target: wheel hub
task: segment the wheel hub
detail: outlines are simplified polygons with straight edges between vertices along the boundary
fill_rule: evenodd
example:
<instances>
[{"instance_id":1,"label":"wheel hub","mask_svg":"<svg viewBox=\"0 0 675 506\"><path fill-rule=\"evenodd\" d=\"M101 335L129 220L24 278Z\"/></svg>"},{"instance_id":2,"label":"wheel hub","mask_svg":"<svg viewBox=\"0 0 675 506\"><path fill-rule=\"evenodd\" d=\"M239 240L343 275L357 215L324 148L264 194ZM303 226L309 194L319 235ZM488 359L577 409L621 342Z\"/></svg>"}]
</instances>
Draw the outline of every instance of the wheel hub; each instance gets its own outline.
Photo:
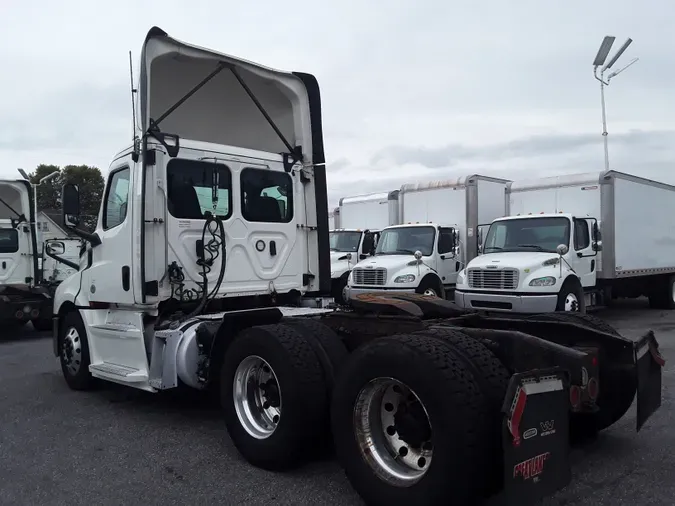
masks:
<instances>
[{"instance_id":1,"label":"wheel hub","mask_svg":"<svg viewBox=\"0 0 675 506\"><path fill-rule=\"evenodd\" d=\"M402 403L398 408L394 416L394 427L401 440L402 440L412 447L418 449L431 438L431 428L422 405L419 401L414 401L410 403Z\"/></svg>"},{"instance_id":2,"label":"wheel hub","mask_svg":"<svg viewBox=\"0 0 675 506\"><path fill-rule=\"evenodd\" d=\"M242 360L235 372L233 384L233 397L235 410L241 426L253 437L257 439L266 439L274 433L279 423L282 411L282 396L277 377L269 363L259 356L250 356Z\"/></svg>"},{"instance_id":3,"label":"wheel hub","mask_svg":"<svg viewBox=\"0 0 675 506\"><path fill-rule=\"evenodd\" d=\"M408 487L418 482L426 473L430 466L433 454L431 425L425 407L415 393L407 386L392 378L376 378L363 387L357 397L354 409L354 425L356 438L363 458L379 478L391 485L399 487Z\"/></svg>"},{"instance_id":4,"label":"wheel hub","mask_svg":"<svg viewBox=\"0 0 675 506\"><path fill-rule=\"evenodd\" d=\"M82 359L81 342L78 331L73 326L66 331L62 343L62 360L68 372L72 375L76 375L79 371Z\"/></svg>"}]
</instances>

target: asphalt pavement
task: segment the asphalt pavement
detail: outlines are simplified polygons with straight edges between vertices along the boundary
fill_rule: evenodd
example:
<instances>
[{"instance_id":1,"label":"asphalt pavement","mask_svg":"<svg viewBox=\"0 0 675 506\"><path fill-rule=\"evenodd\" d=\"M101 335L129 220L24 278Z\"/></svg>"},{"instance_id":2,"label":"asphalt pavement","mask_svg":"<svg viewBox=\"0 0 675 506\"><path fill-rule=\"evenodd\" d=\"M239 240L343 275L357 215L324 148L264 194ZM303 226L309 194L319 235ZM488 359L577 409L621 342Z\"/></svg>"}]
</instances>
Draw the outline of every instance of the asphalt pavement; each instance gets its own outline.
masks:
<instances>
[{"instance_id":1,"label":"asphalt pavement","mask_svg":"<svg viewBox=\"0 0 675 506\"><path fill-rule=\"evenodd\" d=\"M298 504L350 506L362 504L335 461L330 457L293 472L278 474L255 469L243 460L232 445L218 411L212 405L180 395L155 395L112 385L91 393L69 391L62 377L57 358L53 357L49 334L36 332L29 326L16 335L0 337L0 505L145 505L269 505ZM663 378L663 405L640 432L635 434L635 405L624 418L593 441L572 451L572 484L546 500L545 505L569 506L574 505L675 505L675 482L670 477L675 464L675 438L671 432L674 377L675 335L675 312L650 310L644 300L619 302L614 308L598 313L626 336L636 338L647 329L654 329L667 362Z\"/></svg>"}]
</instances>

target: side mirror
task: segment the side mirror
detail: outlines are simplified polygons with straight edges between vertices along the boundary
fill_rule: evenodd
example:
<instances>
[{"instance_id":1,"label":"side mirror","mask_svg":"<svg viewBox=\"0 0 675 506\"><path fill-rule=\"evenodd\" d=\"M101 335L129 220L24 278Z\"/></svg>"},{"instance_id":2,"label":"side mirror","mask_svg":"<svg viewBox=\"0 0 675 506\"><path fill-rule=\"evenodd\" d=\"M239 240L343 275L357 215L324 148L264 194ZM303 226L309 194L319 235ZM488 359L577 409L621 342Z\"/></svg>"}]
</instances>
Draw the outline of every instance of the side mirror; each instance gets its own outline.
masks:
<instances>
[{"instance_id":1,"label":"side mirror","mask_svg":"<svg viewBox=\"0 0 675 506\"><path fill-rule=\"evenodd\" d=\"M418 250L414 252L414 258L417 260L421 260L423 256L422 252Z\"/></svg>"},{"instance_id":2,"label":"side mirror","mask_svg":"<svg viewBox=\"0 0 675 506\"><path fill-rule=\"evenodd\" d=\"M346 258L349 261L353 260L352 259L352 255L351 253L347 253Z\"/></svg>"},{"instance_id":3,"label":"side mirror","mask_svg":"<svg viewBox=\"0 0 675 506\"><path fill-rule=\"evenodd\" d=\"M559 244L556 249L556 252L561 256L563 256L567 254L569 250L568 246L564 244Z\"/></svg>"},{"instance_id":4,"label":"side mirror","mask_svg":"<svg viewBox=\"0 0 675 506\"><path fill-rule=\"evenodd\" d=\"M58 241L56 242L48 242L46 245L47 252L52 255L61 255L65 253L65 245L62 241Z\"/></svg>"},{"instance_id":5,"label":"side mirror","mask_svg":"<svg viewBox=\"0 0 675 506\"><path fill-rule=\"evenodd\" d=\"M597 252L602 251L602 241L596 241L592 243L592 247L593 251Z\"/></svg>"},{"instance_id":6,"label":"side mirror","mask_svg":"<svg viewBox=\"0 0 675 506\"><path fill-rule=\"evenodd\" d=\"M62 214L64 225L70 228L75 228L80 222L80 204L79 191L76 185L70 183L63 186L62 191Z\"/></svg>"}]
</instances>

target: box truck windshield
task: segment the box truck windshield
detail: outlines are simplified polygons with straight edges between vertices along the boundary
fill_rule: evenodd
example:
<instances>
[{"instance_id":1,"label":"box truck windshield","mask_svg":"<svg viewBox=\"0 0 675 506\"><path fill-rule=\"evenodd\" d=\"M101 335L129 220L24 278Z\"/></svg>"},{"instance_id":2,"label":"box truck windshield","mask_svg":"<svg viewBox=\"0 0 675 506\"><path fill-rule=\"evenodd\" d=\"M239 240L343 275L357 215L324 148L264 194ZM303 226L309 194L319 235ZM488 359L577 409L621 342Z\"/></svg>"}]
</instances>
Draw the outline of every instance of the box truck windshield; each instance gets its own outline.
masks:
<instances>
[{"instance_id":1,"label":"box truck windshield","mask_svg":"<svg viewBox=\"0 0 675 506\"><path fill-rule=\"evenodd\" d=\"M358 231L332 231L329 235L330 250L336 252L354 252L358 251L362 232Z\"/></svg>"},{"instance_id":2,"label":"box truck windshield","mask_svg":"<svg viewBox=\"0 0 675 506\"><path fill-rule=\"evenodd\" d=\"M555 253L558 245L563 244L569 246L570 221L564 217L546 218L534 217L495 221L490 227L485 242L484 253L527 251L537 251Z\"/></svg>"},{"instance_id":3,"label":"box truck windshield","mask_svg":"<svg viewBox=\"0 0 675 506\"><path fill-rule=\"evenodd\" d=\"M419 227L405 227L384 229L375 253L377 255L411 255L419 250L423 256L428 256L432 254L434 245L435 233L435 227L425 226Z\"/></svg>"}]
</instances>

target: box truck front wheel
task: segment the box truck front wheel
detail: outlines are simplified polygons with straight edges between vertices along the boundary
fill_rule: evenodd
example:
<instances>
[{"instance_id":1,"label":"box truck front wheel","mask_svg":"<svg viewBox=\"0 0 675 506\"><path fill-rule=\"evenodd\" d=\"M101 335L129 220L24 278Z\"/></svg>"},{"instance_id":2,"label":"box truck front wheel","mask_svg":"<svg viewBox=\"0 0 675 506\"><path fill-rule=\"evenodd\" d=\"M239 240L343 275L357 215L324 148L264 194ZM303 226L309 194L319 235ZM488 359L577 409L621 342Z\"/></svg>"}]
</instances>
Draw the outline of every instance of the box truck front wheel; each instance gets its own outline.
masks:
<instances>
[{"instance_id":1,"label":"box truck front wheel","mask_svg":"<svg viewBox=\"0 0 675 506\"><path fill-rule=\"evenodd\" d=\"M579 281L575 278L569 278L564 282L558 296L556 311L586 313L584 294L583 290Z\"/></svg>"},{"instance_id":2,"label":"box truck front wheel","mask_svg":"<svg viewBox=\"0 0 675 506\"><path fill-rule=\"evenodd\" d=\"M422 279L419 285L416 289L416 293L425 295L430 296L434 296L442 298L445 298L445 291L443 286L440 280L436 276L429 275Z\"/></svg>"},{"instance_id":3,"label":"box truck front wheel","mask_svg":"<svg viewBox=\"0 0 675 506\"><path fill-rule=\"evenodd\" d=\"M62 372L67 383L70 388L76 390L88 390L95 386L95 380L89 372L90 358L89 350L85 327L80 315L75 310L66 314L61 324L59 331L59 355Z\"/></svg>"},{"instance_id":4,"label":"box truck front wheel","mask_svg":"<svg viewBox=\"0 0 675 506\"><path fill-rule=\"evenodd\" d=\"M337 457L353 487L368 505L394 505L471 504L484 493L487 458L485 400L480 387L465 362L450 345L437 338L423 335L400 335L380 338L365 344L353 352L338 377L331 404L331 423Z\"/></svg>"},{"instance_id":5,"label":"box truck front wheel","mask_svg":"<svg viewBox=\"0 0 675 506\"><path fill-rule=\"evenodd\" d=\"M270 470L286 469L301 464L305 457L316 450L328 430L328 410L326 386L321 365L311 345L301 333L288 325L274 324L252 327L242 330L226 350L221 373L221 400L228 432L234 444L242 455L253 465Z\"/></svg>"}]
</instances>

